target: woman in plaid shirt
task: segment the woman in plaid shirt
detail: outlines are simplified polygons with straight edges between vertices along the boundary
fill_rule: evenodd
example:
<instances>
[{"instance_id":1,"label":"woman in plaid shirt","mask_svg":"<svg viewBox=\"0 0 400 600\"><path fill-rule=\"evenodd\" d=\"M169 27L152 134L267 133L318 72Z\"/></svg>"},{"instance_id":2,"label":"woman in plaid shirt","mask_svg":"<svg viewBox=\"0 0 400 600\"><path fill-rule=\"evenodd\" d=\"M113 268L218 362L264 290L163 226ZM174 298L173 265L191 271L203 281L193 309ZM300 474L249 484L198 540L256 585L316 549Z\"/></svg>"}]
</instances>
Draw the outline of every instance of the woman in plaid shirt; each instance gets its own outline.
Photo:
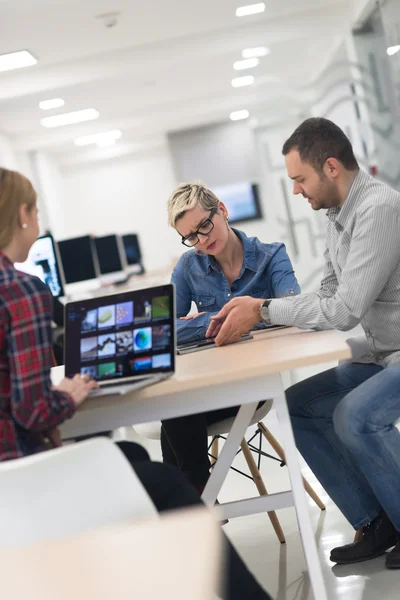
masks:
<instances>
[{"instance_id":1,"label":"woman in plaid shirt","mask_svg":"<svg viewBox=\"0 0 400 600\"><path fill-rule=\"evenodd\" d=\"M51 387L50 370L52 364L52 341L51 330L52 298L48 287L36 277L19 272L13 268L13 262L24 262L27 258L30 248L39 234L38 215L35 192L30 182L20 174L0 168L0 375L0 460L13 459L44 450L47 438L54 440L57 426L73 415L76 409L83 401L91 389L97 385L94 381L83 379L78 375L71 379L65 379L55 388Z\"/></svg>"},{"instance_id":2,"label":"woman in plaid shirt","mask_svg":"<svg viewBox=\"0 0 400 600\"><path fill-rule=\"evenodd\" d=\"M52 312L52 298L49 288L37 278L17 271L12 264L16 262L24 262L33 243L39 234L38 215L35 192L30 182L19 173L0 168L0 461L14 459L45 450L50 445L61 445L57 427L68 418L72 417L91 389L97 386L96 382L87 377L76 376L71 379L66 378L56 387L51 386L50 373L52 362L51 322ZM168 465L150 462L147 452L137 444L122 442L117 444L131 464L158 510L162 511L202 503L197 493L176 469ZM227 557L226 588L222 597L228 600L270 600L268 594L263 590L228 541L227 546Z\"/></svg>"}]
</instances>

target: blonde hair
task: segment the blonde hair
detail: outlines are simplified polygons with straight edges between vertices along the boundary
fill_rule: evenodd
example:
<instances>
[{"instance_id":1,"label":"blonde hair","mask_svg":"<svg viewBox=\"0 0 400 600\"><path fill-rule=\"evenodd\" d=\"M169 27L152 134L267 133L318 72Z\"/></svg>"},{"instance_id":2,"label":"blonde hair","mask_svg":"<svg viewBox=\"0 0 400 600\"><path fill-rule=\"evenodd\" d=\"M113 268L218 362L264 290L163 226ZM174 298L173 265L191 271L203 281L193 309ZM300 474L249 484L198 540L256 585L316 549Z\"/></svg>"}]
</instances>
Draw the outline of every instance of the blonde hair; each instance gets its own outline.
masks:
<instances>
[{"instance_id":1,"label":"blonde hair","mask_svg":"<svg viewBox=\"0 0 400 600\"><path fill-rule=\"evenodd\" d=\"M207 211L218 208L219 200L215 194L209 189L199 182L195 183L181 183L172 193L168 201L168 222L170 226L175 228L176 221L182 217L187 211L199 206Z\"/></svg>"},{"instance_id":2,"label":"blonde hair","mask_svg":"<svg viewBox=\"0 0 400 600\"><path fill-rule=\"evenodd\" d=\"M11 242L18 223L20 207L25 204L30 209L34 207L36 203L36 193L30 181L21 174L17 172L2 168L0 168L0 249L6 248Z\"/></svg>"}]
</instances>

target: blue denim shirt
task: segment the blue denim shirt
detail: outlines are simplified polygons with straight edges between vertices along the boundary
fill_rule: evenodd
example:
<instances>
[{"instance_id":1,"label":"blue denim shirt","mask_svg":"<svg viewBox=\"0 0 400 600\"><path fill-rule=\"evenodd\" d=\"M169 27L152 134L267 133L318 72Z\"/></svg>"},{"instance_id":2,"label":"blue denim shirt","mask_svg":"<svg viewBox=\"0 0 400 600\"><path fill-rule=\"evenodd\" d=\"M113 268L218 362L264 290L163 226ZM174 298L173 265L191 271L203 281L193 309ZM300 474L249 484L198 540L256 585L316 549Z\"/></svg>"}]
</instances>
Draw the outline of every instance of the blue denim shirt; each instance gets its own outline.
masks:
<instances>
[{"instance_id":1,"label":"blue denim shirt","mask_svg":"<svg viewBox=\"0 0 400 600\"><path fill-rule=\"evenodd\" d=\"M214 257L207 255L198 255L193 249L182 255L172 274L171 281L176 285L177 323L177 335L179 343L204 338L209 324L210 316L217 314L224 304L235 297L248 295L253 297L266 298L274 298L300 294L300 288L296 279L291 262L282 243L274 243L268 244L260 242L256 237L249 238L243 232L234 229L237 236L241 239L244 249L244 260L239 277L234 281L231 288L226 278ZM188 321L180 321L179 317L185 316L189 313L192 300L196 305L198 311L207 313Z\"/></svg>"}]
</instances>

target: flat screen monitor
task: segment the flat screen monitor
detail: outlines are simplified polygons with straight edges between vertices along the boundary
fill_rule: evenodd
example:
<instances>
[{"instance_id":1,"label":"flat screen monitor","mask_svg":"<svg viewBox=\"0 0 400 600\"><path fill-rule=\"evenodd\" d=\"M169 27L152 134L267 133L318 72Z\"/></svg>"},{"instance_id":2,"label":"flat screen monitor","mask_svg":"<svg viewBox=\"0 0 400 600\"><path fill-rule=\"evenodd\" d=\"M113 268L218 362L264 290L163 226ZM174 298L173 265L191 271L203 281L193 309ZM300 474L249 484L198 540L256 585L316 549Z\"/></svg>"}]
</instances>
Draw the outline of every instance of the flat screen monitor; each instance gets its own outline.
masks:
<instances>
[{"instance_id":1,"label":"flat screen monitor","mask_svg":"<svg viewBox=\"0 0 400 600\"><path fill-rule=\"evenodd\" d=\"M141 252L139 243L138 234L126 234L122 236L123 242L126 256L127 264L132 265L140 264L142 260Z\"/></svg>"},{"instance_id":2,"label":"flat screen monitor","mask_svg":"<svg viewBox=\"0 0 400 600\"><path fill-rule=\"evenodd\" d=\"M122 254L121 239L116 235L106 235L108 236L96 237L94 240L100 269L101 279L109 283L120 280L125 278L124 265L124 259Z\"/></svg>"},{"instance_id":3,"label":"flat screen monitor","mask_svg":"<svg viewBox=\"0 0 400 600\"><path fill-rule=\"evenodd\" d=\"M20 271L39 277L43 282L47 284L50 289L53 296L58 297L64 296L64 292L60 265L58 259L56 245L53 238L49 233L38 238L31 247L27 260L22 263L15 263L15 268Z\"/></svg>"},{"instance_id":4,"label":"flat screen monitor","mask_svg":"<svg viewBox=\"0 0 400 600\"><path fill-rule=\"evenodd\" d=\"M232 224L239 222L261 219L262 215L259 194L259 189L257 184L245 183L239 183L213 188L213 192L227 207L229 215L229 222Z\"/></svg>"},{"instance_id":5,"label":"flat screen monitor","mask_svg":"<svg viewBox=\"0 0 400 600\"><path fill-rule=\"evenodd\" d=\"M63 268L66 283L71 284L96 279L99 274L96 252L93 238L88 235L80 237L63 240L58 243L59 251Z\"/></svg>"},{"instance_id":6,"label":"flat screen monitor","mask_svg":"<svg viewBox=\"0 0 400 600\"><path fill-rule=\"evenodd\" d=\"M136 270L139 272L143 272L142 261L142 256L139 241L138 234L126 234L122 236L123 245L125 252L126 260L129 270Z\"/></svg>"}]
</instances>

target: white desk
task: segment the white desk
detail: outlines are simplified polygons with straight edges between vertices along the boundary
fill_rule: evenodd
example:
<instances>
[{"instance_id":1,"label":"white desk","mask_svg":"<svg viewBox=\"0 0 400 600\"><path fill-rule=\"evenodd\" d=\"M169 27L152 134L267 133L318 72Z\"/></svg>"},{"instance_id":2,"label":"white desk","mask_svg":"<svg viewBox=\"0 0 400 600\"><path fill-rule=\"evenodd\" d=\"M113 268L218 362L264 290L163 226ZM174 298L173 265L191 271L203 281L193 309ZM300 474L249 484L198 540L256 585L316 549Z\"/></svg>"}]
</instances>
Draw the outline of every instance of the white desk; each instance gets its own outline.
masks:
<instances>
[{"instance_id":1,"label":"white desk","mask_svg":"<svg viewBox=\"0 0 400 600\"><path fill-rule=\"evenodd\" d=\"M323 332L307 332L292 328L256 334L253 340L234 345L181 356L177 357L177 367L175 376L161 383L125 396L110 396L87 401L73 419L63 424L62 431L64 437L72 437L114 429L119 427L240 405L240 410L203 494L204 502L213 505L259 401L272 398L279 419L286 460L292 486L291 491L225 504L220 507L221 516L229 518L295 506L315 600L327 600L326 592L308 511L297 454L280 373L284 371L326 362L351 358L350 348L339 334L333 331ZM53 370L53 383L63 376L62 366Z\"/></svg>"}]
</instances>

